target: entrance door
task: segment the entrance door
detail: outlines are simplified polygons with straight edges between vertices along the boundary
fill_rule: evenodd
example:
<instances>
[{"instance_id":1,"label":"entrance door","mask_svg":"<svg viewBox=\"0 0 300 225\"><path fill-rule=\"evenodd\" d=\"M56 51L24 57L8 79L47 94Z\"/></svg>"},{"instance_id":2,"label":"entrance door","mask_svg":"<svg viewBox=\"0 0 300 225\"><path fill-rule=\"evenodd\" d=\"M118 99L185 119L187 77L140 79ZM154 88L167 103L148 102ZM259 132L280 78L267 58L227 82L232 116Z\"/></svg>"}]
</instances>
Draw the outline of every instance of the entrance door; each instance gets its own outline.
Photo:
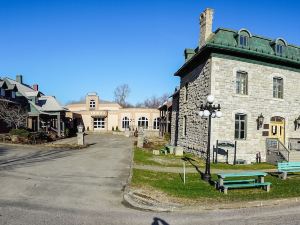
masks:
<instances>
[{"instance_id":1,"label":"entrance door","mask_svg":"<svg viewBox=\"0 0 300 225\"><path fill-rule=\"evenodd\" d=\"M275 116L277 117L271 117L270 128L270 138L276 138L280 140L284 145L285 143L285 122L284 118Z\"/></svg>"}]
</instances>

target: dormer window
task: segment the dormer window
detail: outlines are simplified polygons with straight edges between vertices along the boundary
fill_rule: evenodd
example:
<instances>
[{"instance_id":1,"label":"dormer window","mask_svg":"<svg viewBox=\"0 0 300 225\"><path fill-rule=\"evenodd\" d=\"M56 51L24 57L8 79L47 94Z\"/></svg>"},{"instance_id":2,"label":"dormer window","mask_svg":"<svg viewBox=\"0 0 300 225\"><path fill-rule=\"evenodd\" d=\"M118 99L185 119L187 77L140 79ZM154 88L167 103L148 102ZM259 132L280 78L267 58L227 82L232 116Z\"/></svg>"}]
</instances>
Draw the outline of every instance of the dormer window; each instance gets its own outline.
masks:
<instances>
[{"instance_id":1,"label":"dormer window","mask_svg":"<svg viewBox=\"0 0 300 225\"><path fill-rule=\"evenodd\" d=\"M95 100L90 100L90 107L91 109L95 109L96 108L96 104Z\"/></svg>"},{"instance_id":2,"label":"dormer window","mask_svg":"<svg viewBox=\"0 0 300 225\"><path fill-rule=\"evenodd\" d=\"M243 47L247 47L249 44L249 40L252 36L250 32L249 31L245 29L241 29L238 33L238 41L237 39L239 46Z\"/></svg>"},{"instance_id":3,"label":"dormer window","mask_svg":"<svg viewBox=\"0 0 300 225\"><path fill-rule=\"evenodd\" d=\"M285 49L287 45L287 43L284 39L280 38L278 38L273 42L274 48L274 52L275 50L276 55L281 56L283 56L285 52Z\"/></svg>"},{"instance_id":4,"label":"dormer window","mask_svg":"<svg viewBox=\"0 0 300 225\"><path fill-rule=\"evenodd\" d=\"M243 46L248 46L248 37L243 35L240 35L239 40L240 45Z\"/></svg>"}]
</instances>

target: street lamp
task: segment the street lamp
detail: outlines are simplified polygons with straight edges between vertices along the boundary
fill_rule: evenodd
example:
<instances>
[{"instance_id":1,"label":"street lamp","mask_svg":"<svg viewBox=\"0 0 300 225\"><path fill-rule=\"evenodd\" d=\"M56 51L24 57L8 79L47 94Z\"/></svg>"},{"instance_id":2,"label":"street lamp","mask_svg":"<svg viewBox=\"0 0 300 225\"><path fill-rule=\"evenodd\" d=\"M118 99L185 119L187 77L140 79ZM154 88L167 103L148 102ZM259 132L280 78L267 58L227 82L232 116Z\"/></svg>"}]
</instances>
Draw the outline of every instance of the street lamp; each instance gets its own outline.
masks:
<instances>
[{"instance_id":1,"label":"street lamp","mask_svg":"<svg viewBox=\"0 0 300 225\"><path fill-rule=\"evenodd\" d=\"M206 161L205 172L203 176L203 179L206 181L210 181L211 177L210 168L210 149L211 129L211 118L220 118L222 115L220 104L216 105L213 105L214 100L214 96L213 95L209 95L207 98L207 102L204 106L203 103L200 107L200 109L199 116L203 118L208 118L208 139L206 157Z\"/></svg>"}]
</instances>

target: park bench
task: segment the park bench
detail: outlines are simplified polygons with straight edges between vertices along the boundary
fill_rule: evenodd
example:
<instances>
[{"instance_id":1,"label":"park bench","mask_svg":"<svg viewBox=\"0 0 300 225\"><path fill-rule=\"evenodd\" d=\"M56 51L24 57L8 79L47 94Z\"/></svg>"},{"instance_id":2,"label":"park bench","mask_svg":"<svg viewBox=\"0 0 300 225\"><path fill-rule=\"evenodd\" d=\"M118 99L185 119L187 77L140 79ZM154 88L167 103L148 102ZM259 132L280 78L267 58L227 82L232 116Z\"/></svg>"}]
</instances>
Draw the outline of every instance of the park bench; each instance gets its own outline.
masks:
<instances>
[{"instance_id":1,"label":"park bench","mask_svg":"<svg viewBox=\"0 0 300 225\"><path fill-rule=\"evenodd\" d=\"M251 187L260 187L264 188L268 193L270 190L271 183L269 182L264 182L264 177L268 174L263 172L258 172L254 171L256 172L251 172L231 173L223 173L217 174L218 176L217 188L225 194L227 194L228 189L240 188ZM247 179L240 179L244 177L247 177ZM250 178L249 180L249 177L257 177L255 178Z\"/></svg>"},{"instance_id":2,"label":"park bench","mask_svg":"<svg viewBox=\"0 0 300 225\"><path fill-rule=\"evenodd\" d=\"M283 163L278 163L278 172L282 174L280 176L284 181L287 177L287 173L290 172L300 172L300 162L281 162Z\"/></svg>"}]
</instances>

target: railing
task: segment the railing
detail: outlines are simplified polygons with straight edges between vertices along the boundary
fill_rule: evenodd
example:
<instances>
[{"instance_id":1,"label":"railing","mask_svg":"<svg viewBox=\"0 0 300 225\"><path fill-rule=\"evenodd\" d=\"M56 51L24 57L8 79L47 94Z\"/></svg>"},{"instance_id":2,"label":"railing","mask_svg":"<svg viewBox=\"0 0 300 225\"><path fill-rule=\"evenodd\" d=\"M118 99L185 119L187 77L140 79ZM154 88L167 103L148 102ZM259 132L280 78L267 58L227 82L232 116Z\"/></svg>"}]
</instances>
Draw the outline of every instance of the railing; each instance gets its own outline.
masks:
<instances>
[{"instance_id":1,"label":"railing","mask_svg":"<svg viewBox=\"0 0 300 225\"><path fill-rule=\"evenodd\" d=\"M290 152L280 140L276 138L267 138L266 141L266 148L268 153L277 153L281 155L284 160L289 161Z\"/></svg>"}]
</instances>

